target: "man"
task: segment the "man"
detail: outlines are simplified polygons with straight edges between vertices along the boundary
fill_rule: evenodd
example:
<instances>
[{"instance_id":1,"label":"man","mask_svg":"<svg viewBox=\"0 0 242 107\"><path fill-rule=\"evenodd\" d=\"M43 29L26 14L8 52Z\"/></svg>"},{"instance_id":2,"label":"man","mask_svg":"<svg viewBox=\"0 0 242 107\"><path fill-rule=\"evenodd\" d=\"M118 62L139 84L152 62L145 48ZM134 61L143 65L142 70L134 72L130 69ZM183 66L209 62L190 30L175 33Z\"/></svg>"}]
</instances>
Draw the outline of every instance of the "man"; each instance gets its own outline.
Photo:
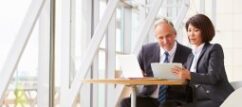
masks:
<instances>
[{"instance_id":1,"label":"man","mask_svg":"<svg viewBox=\"0 0 242 107\"><path fill-rule=\"evenodd\" d=\"M138 57L139 64L142 70L145 77L153 77L153 73L151 67L151 63L156 62L165 63L170 62L174 62L185 63L188 56L191 52L191 49L188 48L180 44L176 41L176 31L172 23L166 19L159 19L159 20L155 22L154 33L155 31L156 38L158 42L144 45L141 50ZM188 95L191 95L186 93L186 92L191 90L186 86L166 86L165 91L165 97L164 101L159 101L159 94L160 88L156 85L150 85L148 86L144 86L141 93L138 94L136 102L137 107L159 107L159 105L163 107L178 106L182 105L187 102L191 100L191 96ZM126 98L121 101L121 107L130 107L130 98ZM165 62L163 61L166 60Z\"/></svg>"}]
</instances>

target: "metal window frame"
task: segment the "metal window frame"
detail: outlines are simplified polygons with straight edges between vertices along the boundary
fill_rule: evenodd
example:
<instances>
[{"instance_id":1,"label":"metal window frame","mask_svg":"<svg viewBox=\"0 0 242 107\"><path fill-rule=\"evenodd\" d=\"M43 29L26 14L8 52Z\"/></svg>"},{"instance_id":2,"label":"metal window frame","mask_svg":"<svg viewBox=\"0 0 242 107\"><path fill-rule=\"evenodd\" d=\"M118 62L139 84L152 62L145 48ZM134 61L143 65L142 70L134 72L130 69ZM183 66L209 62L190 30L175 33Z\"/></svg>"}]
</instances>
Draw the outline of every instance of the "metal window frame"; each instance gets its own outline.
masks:
<instances>
[{"instance_id":1,"label":"metal window frame","mask_svg":"<svg viewBox=\"0 0 242 107\"><path fill-rule=\"evenodd\" d=\"M68 93L68 97L66 97L65 104L62 106L66 107L70 107L73 105L74 101L75 100L78 93L82 85L83 84L79 81L83 78L87 76L86 75L91 64L98 49L100 43L104 35L103 35L105 31L107 28L108 24L110 21L113 14L116 9L117 6L119 2L119 0L111 0L110 2L109 0L107 7L103 16L101 20L97 26L95 32L94 32L92 40L91 40L89 45L85 54L82 62L80 68L76 74L76 75L72 83L70 90L67 92L65 93ZM85 71L85 75L81 75L83 71L84 73Z\"/></svg>"},{"instance_id":2,"label":"metal window frame","mask_svg":"<svg viewBox=\"0 0 242 107\"><path fill-rule=\"evenodd\" d=\"M153 3L152 4L150 9L148 9L153 11L149 11L149 12L144 22L142 23L140 31L138 33L138 38L135 43L133 50L132 48L132 53L138 54L139 51L143 43L143 42L146 38L148 33L149 33L150 29L146 29L148 28L152 28L151 27L153 24L154 20L158 13L162 3L163 3L163 0L152 0Z\"/></svg>"},{"instance_id":3,"label":"metal window frame","mask_svg":"<svg viewBox=\"0 0 242 107\"><path fill-rule=\"evenodd\" d=\"M64 105L66 101L66 96L68 96L68 92L70 87L69 85L70 80L71 62L71 35L70 37L71 33L71 0L62 0L62 18L61 23L62 21L62 28L61 26L62 31L61 34L62 32L61 39L62 37L61 44L61 63L61 77L60 94L60 107L68 107Z\"/></svg>"},{"instance_id":4,"label":"metal window frame","mask_svg":"<svg viewBox=\"0 0 242 107\"><path fill-rule=\"evenodd\" d=\"M200 0L199 11L199 13L205 13L205 0Z\"/></svg>"},{"instance_id":5,"label":"metal window frame","mask_svg":"<svg viewBox=\"0 0 242 107\"><path fill-rule=\"evenodd\" d=\"M116 12L114 12L109 24L108 29L106 41L106 71L105 69L106 73L106 78L115 78L115 74L116 58ZM115 85L107 85L106 83L105 88L105 92L106 96L105 99L105 103L104 107L114 107L115 101L114 103L114 98L113 94L115 90Z\"/></svg>"},{"instance_id":6,"label":"metal window frame","mask_svg":"<svg viewBox=\"0 0 242 107\"><path fill-rule=\"evenodd\" d=\"M174 25L176 30L177 30L177 34L179 34L179 36L177 36L177 40L180 41L182 41L184 37L183 36L185 35L182 35L182 28L184 24L183 21L186 16L186 14L184 14L188 11L190 4L190 0L183 0L182 3L182 5L179 13L178 14L178 15L174 21ZM186 39L186 36L185 37Z\"/></svg>"},{"instance_id":7,"label":"metal window frame","mask_svg":"<svg viewBox=\"0 0 242 107\"><path fill-rule=\"evenodd\" d=\"M54 38L50 38L53 37L55 35L54 26L52 22L54 22L54 17L50 15L54 15L55 14L50 14L51 5L56 5L54 4L56 3L53 4L53 1L46 1L45 5L44 5L43 9L39 18L39 35L42 35L40 36L39 37L39 55L38 59L39 63L38 71L38 82L37 93L42 93L37 95L37 106L49 107L53 107L54 105L54 92L55 86L53 82L54 82L54 75L51 73L54 73L54 63L51 63L50 60L52 61L56 60L54 58L54 46L52 41L54 41ZM52 8L52 13L54 10L54 8ZM48 77L50 78L45 78Z\"/></svg>"},{"instance_id":8,"label":"metal window frame","mask_svg":"<svg viewBox=\"0 0 242 107\"><path fill-rule=\"evenodd\" d=\"M36 22L46 1L47 0L36 0L32 1L28 10L23 21L22 25L21 25L17 35L10 50L5 63L2 70L1 71L1 75L2 77L0 79L1 82L0 87L0 105L2 105L2 103L5 91L6 91L10 81L11 77L12 77L15 70L23 53L24 49L25 49L32 32Z\"/></svg>"}]
</instances>

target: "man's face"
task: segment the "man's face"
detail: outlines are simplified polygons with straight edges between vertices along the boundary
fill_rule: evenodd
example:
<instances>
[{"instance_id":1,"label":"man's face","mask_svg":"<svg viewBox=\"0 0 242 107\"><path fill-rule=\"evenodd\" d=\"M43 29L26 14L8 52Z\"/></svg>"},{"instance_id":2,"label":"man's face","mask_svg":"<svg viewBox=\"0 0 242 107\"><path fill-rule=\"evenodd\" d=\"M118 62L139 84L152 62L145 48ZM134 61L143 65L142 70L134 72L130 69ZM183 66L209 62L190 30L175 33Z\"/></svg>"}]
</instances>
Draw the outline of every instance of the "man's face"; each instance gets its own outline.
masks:
<instances>
[{"instance_id":1,"label":"man's face","mask_svg":"<svg viewBox=\"0 0 242 107\"><path fill-rule=\"evenodd\" d=\"M169 24L165 23L161 23L163 24L158 24L160 25L156 26L155 30L155 34L160 46L165 50L167 51L171 50L175 42L176 34L177 33L173 32L172 28Z\"/></svg>"}]
</instances>

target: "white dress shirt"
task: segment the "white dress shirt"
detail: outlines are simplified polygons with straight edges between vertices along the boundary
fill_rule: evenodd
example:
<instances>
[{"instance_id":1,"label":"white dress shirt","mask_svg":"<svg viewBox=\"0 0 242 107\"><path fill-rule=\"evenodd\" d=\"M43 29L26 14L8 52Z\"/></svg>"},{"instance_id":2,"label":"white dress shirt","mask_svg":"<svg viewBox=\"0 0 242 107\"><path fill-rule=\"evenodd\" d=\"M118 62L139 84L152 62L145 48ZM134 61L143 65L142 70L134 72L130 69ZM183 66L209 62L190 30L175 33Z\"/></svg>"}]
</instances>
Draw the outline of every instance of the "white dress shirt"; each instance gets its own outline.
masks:
<instances>
[{"instance_id":1,"label":"white dress shirt","mask_svg":"<svg viewBox=\"0 0 242 107\"><path fill-rule=\"evenodd\" d=\"M168 56L169 63L173 62L174 57L176 49L177 49L177 44L175 41L173 48L169 51L167 51L169 54L169 58ZM165 57L165 52L167 52L162 48L160 48L160 63L163 63L165 59L166 55ZM159 92L159 85L157 88L151 96L151 97L156 98L158 98L159 94L158 96Z\"/></svg>"},{"instance_id":2,"label":"white dress shirt","mask_svg":"<svg viewBox=\"0 0 242 107\"><path fill-rule=\"evenodd\" d=\"M194 56L190 70L192 72L196 72L196 70L198 59L202 50L204 46L204 43L198 46L199 47L192 46L192 52Z\"/></svg>"}]
</instances>

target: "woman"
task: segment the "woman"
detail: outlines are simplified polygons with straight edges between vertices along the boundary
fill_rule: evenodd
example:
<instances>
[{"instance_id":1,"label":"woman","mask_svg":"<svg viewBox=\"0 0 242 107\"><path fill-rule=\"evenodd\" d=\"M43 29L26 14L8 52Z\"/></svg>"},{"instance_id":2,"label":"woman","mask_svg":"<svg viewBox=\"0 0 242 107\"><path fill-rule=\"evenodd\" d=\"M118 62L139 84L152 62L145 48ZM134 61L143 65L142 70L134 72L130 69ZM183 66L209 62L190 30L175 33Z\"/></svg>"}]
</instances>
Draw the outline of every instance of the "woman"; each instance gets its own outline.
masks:
<instances>
[{"instance_id":1,"label":"woman","mask_svg":"<svg viewBox=\"0 0 242 107\"><path fill-rule=\"evenodd\" d=\"M193 47L192 54L190 54L185 65L185 68L174 67L172 71L174 73L178 76L184 79L188 80L188 84L192 89L193 97L193 101L194 102L184 107L219 107L229 94L234 90L228 81L224 65L224 56L222 47L218 44L211 44L210 42L215 35L215 30L212 23L208 17L202 14L197 14L189 19L186 23L186 29L188 36L189 41Z\"/></svg>"}]
</instances>

